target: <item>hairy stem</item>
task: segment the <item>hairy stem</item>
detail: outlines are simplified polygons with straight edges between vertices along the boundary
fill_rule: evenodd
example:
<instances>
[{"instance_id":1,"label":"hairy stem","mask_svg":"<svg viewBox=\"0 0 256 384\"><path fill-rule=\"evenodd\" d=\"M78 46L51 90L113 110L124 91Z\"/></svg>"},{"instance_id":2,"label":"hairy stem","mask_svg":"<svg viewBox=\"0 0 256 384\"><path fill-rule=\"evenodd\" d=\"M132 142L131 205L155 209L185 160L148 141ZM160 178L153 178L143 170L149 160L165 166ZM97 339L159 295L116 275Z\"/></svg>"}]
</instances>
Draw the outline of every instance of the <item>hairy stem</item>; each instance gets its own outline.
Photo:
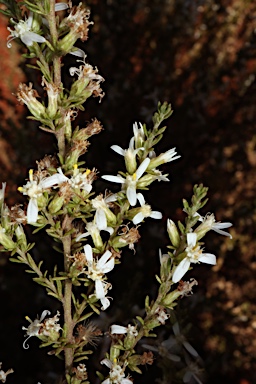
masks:
<instances>
[{"instance_id":1,"label":"hairy stem","mask_svg":"<svg viewBox=\"0 0 256 384\"><path fill-rule=\"evenodd\" d=\"M72 313L72 284L71 280L67 279L64 283L64 296L63 301L64 317L64 321L66 329L66 337L69 344L73 344L73 335L74 323ZM69 268L70 260L69 262L69 257L71 253L71 235L65 235L72 227L72 219L66 215L63 221L63 234L64 236L62 240L63 244L64 262L65 271L68 272ZM66 371L70 371L73 363L73 348L65 348L65 367Z\"/></svg>"}]
</instances>

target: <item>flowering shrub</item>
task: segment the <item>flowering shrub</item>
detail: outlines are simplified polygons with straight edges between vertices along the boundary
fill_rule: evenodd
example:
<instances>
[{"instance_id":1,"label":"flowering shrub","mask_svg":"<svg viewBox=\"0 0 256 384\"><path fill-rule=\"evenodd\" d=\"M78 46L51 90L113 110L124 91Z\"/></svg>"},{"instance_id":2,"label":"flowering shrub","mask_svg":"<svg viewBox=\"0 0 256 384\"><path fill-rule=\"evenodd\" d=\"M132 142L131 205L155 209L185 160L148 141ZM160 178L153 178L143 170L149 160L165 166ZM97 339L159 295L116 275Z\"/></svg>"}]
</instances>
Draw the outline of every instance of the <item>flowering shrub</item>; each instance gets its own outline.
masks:
<instances>
[{"instance_id":1,"label":"flowering shrub","mask_svg":"<svg viewBox=\"0 0 256 384\"><path fill-rule=\"evenodd\" d=\"M39 122L41 129L56 136L58 150L55 155L45 157L37 162L37 168L29 171L28 181L17 190L29 198L25 206L8 207L4 201L6 184L2 183L0 192L1 214L0 243L3 251L9 252L11 261L24 264L33 275L33 281L46 288L47 293L59 301L61 308L53 317L47 309L33 321L27 317L29 325L23 328L26 338L23 344L24 350L29 348L28 339L34 336L41 340L41 347L47 347L50 354L64 359L63 382L70 384L90 383L90 374L84 361L94 358L92 344L100 347L100 337L108 339L109 347L100 363L109 369L96 372L101 383L108 384L129 384L133 382L132 372L144 373L140 366L153 363L153 351L157 351L161 357L166 350L166 356L176 363L173 374L187 383L194 379L200 383L200 356L181 333L174 310L178 300L192 293L192 287L198 283L193 279L183 280L184 276L193 265L201 262L212 265L216 264L216 255L204 252L202 238L211 230L230 237L223 229L231 227L231 223L216 223L214 213L202 217L198 212L206 203L207 188L201 185L195 185L191 202L183 200L183 210L187 216L184 223L167 220L167 231L170 242L165 253L160 252L160 270L156 278L159 285L156 297L152 299L146 297L144 310L139 310L135 319L130 319L127 326L113 324L106 334L96 326L96 317L102 317L102 313L115 304L111 299L111 271L119 266L122 249L126 247L134 251L140 236L140 227L147 218L162 219L162 213L154 210L146 201L143 192L155 181L169 182L168 174L163 174L160 167L179 158L175 147L158 155L157 146L167 128L161 124L172 115L172 107L167 103L159 103L150 126L140 123L133 123L133 135L126 150L114 144L112 149L124 158L125 171L120 171L115 175L100 175L109 187L112 182L120 186L115 193L108 190L98 193L94 192L94 183L99 175L95 168L89 169L81 156L87 152L90 138L102 131L103 127L96 118L83 129L73 123L79 110L84 110L84 105L91 96L101 99L104 95L101 85L103 78L86 60L86 53L75 46L77 40L87 41L90 12L83 3L73 7L70 3L57 3L53 0L25 0L24 4L0 0L7 8L3 11L10 19L8 47L13 39L18 39L25 45L30 66L41 73L42 90L38 92L32 83L18 85L17 100L26 105L30 113L29 118ZM43 230L58 244L56 248L63 258L63 271L56 265L51 273L43 269L43 257L38 263L31 252L35 245L28 242L24 229L28 224L38 232ZM172 324L173 334L166 340L158 343L158 347L140 341L157 336L154 329L168 323ZM75 77L68 89L62 78L61 67L66 64L64 58L68 53L77 57L77 66L69 69L70 76ZM11 370L1 372L0 380L4 381ZM137 348L139 343L149 351L138 353Z\"/></svg>"}]
</instances>

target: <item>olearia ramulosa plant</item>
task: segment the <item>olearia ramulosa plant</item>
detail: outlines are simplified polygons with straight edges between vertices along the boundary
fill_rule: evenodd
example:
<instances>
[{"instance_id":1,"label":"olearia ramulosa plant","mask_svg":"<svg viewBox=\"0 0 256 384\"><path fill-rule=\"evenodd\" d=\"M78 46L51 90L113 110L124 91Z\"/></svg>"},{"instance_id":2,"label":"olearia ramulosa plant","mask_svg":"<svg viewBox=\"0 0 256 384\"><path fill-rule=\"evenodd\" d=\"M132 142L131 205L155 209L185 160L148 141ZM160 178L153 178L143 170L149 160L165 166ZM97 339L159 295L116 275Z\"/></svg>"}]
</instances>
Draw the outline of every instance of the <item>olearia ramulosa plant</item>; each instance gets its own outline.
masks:
<instances>
[{"instance_id":1,"label":"olearia ramulosa plant","mask_svg":"<svg viewBox=\"0 0 256 384\"><path fill-rule=\"evenodd\" d=\"M102 337L109 337L109 350L101 361L103 371L97 373L100 382L107 384L133 384L132 372L143 373L140 366L153 363L153 351L167 355L179 365L181 357L171 353L174 338L181 347L187 365L177 371L185 383L195 376L190 359L198 359L198 354L182 335L173 310L179 299L192 293L192 287L198 283L193 279L183 280L187 271L198 263L216 264L216 256L203 250L202 238L211 230L230 237L223 229L230 227L232 223L217 223L213 214L201 216L199 211L206 203L207 188L200 185L195 186L191 203L184 201L185 222L176 224L168 218L167 227L170 243L165 254L160 251L160 270L157 276L158 292L155 298L146 297L144 314L128 321L126 326L113 324L107 334L93 323L95 318L115 304L111 299L110 292L112 286L108 273L119 266L122 249L127 247L133 251L140 237L139 228L147 218L162 219L162 213L155 210L145 200L143 193L155 181L168 181L168 175L161 172L161 165L174 161L180 157L173 148L164 153L157 154L157 144L161 140L166 128L161 123L172 115L171 105L159 103L150 128L142 123L133 123L133 135L126 150L115 144L111 148L124 159L125 171L114 171L115 175L100 175L108 187L115 182L119 187L117 192L103 191L98 194L94 192L94 183L99 174L97 169L87 167L81 156L87 152L90 138L103 130L101 123L95 117L84 129L74 124L79 109L83 111L88 97L98 97L100 101L104 95L101 86L103 78L87 61L85 52L75 46L78 40L87 41L90 24L90 12L84 3L74 6L70 3L57 3L53 0L10 1L0 0L6 7L2 11L10 20L9 35L7 44L10 49L14 39L23 44L30 67L41 73L41 95L31 83L18 85L17 100L26 105L30 114L28 118L38 121L41 129L55 136L58 150L56 154L39 159L36 168L29 171L28 179L17 190L28 198L24 207L18 206L8 207L4 200L6 184L2 183L0 194L1 215L0 238L1 250L10 253L10 261L25 264L28 271L32 273L34 282L45 288L46 292L58 301L61 309L52 317L48 310L43 310L41 315L34 320L27 318L28 324L23 327L25 334L24 349L29 348L29 339L34 336L41 340L41 347L47 347L50 354L63 358L64 362L63 382L70 384L90 384L90 374L87 370L86 360L95 358L91 345ZM63 259L62 270L55 267L52 272L44 271L42 259L38 264L33 257L34 244L27 242L26 226L32 226L36 232L44 230L57 244L57 249ZM174 331L170 339L159 344L157 348L146 344L144 339L155 337L154 329L163 326L170 321ZM67 54L75 55L78 65L68 69L73 80L69 89L64 85L61 70ZM136 349L141 339L150 351L139 354ZM12 368L5 372L0 370L0 380L4 383Z\"/></svg>"}]
</instances>

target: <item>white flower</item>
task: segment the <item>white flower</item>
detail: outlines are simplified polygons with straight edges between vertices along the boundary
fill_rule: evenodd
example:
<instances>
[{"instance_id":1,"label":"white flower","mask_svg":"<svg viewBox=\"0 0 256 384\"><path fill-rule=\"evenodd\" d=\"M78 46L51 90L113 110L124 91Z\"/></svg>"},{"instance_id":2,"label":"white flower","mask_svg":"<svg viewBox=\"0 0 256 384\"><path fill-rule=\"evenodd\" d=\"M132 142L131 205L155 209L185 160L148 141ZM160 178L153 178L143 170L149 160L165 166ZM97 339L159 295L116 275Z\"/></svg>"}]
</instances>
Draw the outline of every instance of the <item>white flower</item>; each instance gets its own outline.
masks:
<instances>
[{"instance_id":1,"label":"white flower","mask_svg":"<svg viewBox=\"0 0 256 384\"><path fill-rule=\"evenodd\" d=\"M136 191L137 183L142 176L143 174L146 170L150 162L150 161L149 157L143 160L143 161L137 169L133 175L127 175L126 178L123 177L119 175L115 176L109 175L105 175L101 177L104 179L112 182L124 184L123 185L123 187L126 193L127 198L131 206L135 206L137 202L137 196Z\"/></svg>"},{"instance_id":2,"label":"white flower","mask_svg":"<svg viewBox=\"0 0 256 384\"><path fill-rule=\"evenodd\" d=\"M140 212L135 215L132 220L135 225L136 225L142 222L145 218L150 217L156 219L161 219L162 217L162 213L158 211L152 211L150 205L146 204L145 205L145 200L143 195L140 193L137 194L137 199L139 200L141 207Z\"/></svg>"},{"instance_id":3,"label":"white flower","mask_svg":"<svg viewBox=\"0 0 256 384\"><path fill-rule=\"evenodd\" d=\"M36 223L38 218L38 199L43 196L44 189L46 189L52 186L54 184L48 180L52 178L50 177L40 178L40 174L36 176L36 178L33 177L33 169L29 170L29 180L26 185L22 186L24 187L19 187L18 190L24 194L29 196L29 201L27 209L27 223L31 224L32 223Z\"/></svg>"},{"instance_id":4,"label":"white flower","mask_svg":"<svg viewBox=\"0 0 256 384\"><path fill-rule=\"evenodd\" d=\"M110 369L109 378L103 381L102 384L133 384L133 382L129 379L125 377L124 368L123 368L115 361L114 363L108 359L103 359L100 364L104 364Z\"/></svg>"},{"instance_id":5,"label":"white flower","mask_svg":"<svg viewBox=\"0 0 256 384\"><path fill-rule=\"evenodd\" d=\"M223 231L223 229L231 227L233 224L229 222L223 222L225 223L217 222L216 222L214 214L208 214L204 217L203 217L199 214L197 213L193 216L199 216L199 220L203 223L199 225L195 231L195 232L199 233L200 232L205 233L210 230L212 230L222 235L230 237L230 239L232 239L232 235L225 231Z\"/></svg>"},{"instance_id":6,"label":"white flower","mask_svg":"<svg viewBox=\"0 0 256 384\"><path fill-rule=\"evenodd\" d=\"M93 257L92 247L88 243L84 247L84 251L87 262L87 269L86 273L89 278L95 281L95 290L96 298L100 299L104 310L110 305L109 301L106 297L106 293L107 283L103 281L104 275L109 272L114 268L114 258L112 257L112 253L108 250L103 254L99 260L95 260Z\"/></svg>"},{"instance_id":7,"label":"white flower","mask_svg":"<svg viewBox=\"0 0 256 384\"><path fill-rule=\"evenodd\" d=\"M129 148L124 150L120 146L116 145L112 145L111 148L113 150L117 153L125 157L125 162L127 171L131 174L135 172L137 167L136 156L139 151L145 149L142 147L140 147L136 149L134 147L135 142L135 138L133 137L132 137L129 144Z\"/></svg>"},{"instance_id":8,"label":"white flower","mask_svg":"<svg viewBox=\"0 0 256 384\"><path fill-rule=\"evenodd\" d=\"M116 222L116 217L113 212L109 209L109 203L116 201L117 199L116 195L110 195L104 198L102 194L91 200L92 206L96 209L95 218L96 223L100 229L104 229L107 228L107 220L115 224Z\"/></svg>"},{"instance_id":9,"label":"white flower","mask_svg":"<svg viewBox=\"0 0 256 384\"><path fill-rule=\"evenodd\" d=\"M17 25L14 25L14 30L8 27L7 29L11 32L7 39L7 47L10 48L12 47L11 41L16 38L20 38L23 43L28 46L32 46L34 42L40 43L44 43L46 40L44 37L36 33L31 31L33 19L33 15L31 12L29 16L25 21L21 19L18 23L14 23Z\"/></svg>"},{"instance_id":10,"label":"white flower","mask_svg":"<svg viewBox=\"0 0 256 384\"><path fill-rule=\"evenodd\" d=\"M200 246L196 245L197 239L197 234L195 233L188 233L187 236L187 247L185 250L186 254L187 254L185 258L181 261L175 269L173 275L172 280L175 284L176 283L182 279L182 278L188 270L190 266L191 263L196 263L201 262L213 265L217 264L216 263L216 256L212 254L208 253L203 254L203 250L200 249Z\"/></svg>"},{"instance_id":11,"label":"white flower","mask_svg":"<svg viewBox=\"0 0 256 384\"><path fill-rule=\"evenodd\" d=\"M94 217L94 221L90 222L87 223L86 228L87 231L85 233L81 234L76 237L76 242L78 242L83 238L88 237L86 236L91 236L93 241L96 248L100 248L103 246L103 242L100 233L102 230L106 231L111 235L112 235L114 231L112 227L108 227L107 224L106 217L104 213L104 211L99 211L98 215Z\"/></svg>"},{"instance_id":12,"label":"white flower","mask_svg":"<svg viewBox=\"0 0 256 384\"><path fill-rule=\"evenodd\" d=\"M83 173L82 172L81 173L75 164L73 172L73 176L70 178L64 175L62 169L60 168L57 169L58 173L56 173L45 180L43 184L44 188L46 188L50 187L54 185L59 185L65 182L69 183L73 189L81 189L87 192L88 193L90 193L92 186L89 180L88 181L88 176L90 173L90 169Z\"/></svg>"},{"instance_id":13,"label":"white flower","mask_svg":"<svg viewBox=\"0 0 256 384\"><path fill-rule=\"evenodd\" d=\"M151 157L151 160L148 169L149 170L153 169L159 166L160 165L173 161L181 157L180 155L177 155L176 148L173 148L163 153L162 152L159 156L155 156L154 151Z\"/></svg>"},{"instance_id":14,"label":"white flower","mask_svg":"<svg viewBox=\"0 0 256 384\"><path fill-rule=\"evenodd\" d=\"M50 314L50 311L46 310L45 309L42 313L40 318L38 320L38 318L33 321L28 317L26 317L26 321L27 319L30 323L30 324L27 328L23 326L22 329L22 330L26 330L26 335L28 336L25 341L24 340L23 347L24 349L28 349L29 347L29 345L26 346L26 343L29 338L33 336L38 336L40 330L43 325L42 321L43 321L46 316Z\"/></svg>"}]
</instances>

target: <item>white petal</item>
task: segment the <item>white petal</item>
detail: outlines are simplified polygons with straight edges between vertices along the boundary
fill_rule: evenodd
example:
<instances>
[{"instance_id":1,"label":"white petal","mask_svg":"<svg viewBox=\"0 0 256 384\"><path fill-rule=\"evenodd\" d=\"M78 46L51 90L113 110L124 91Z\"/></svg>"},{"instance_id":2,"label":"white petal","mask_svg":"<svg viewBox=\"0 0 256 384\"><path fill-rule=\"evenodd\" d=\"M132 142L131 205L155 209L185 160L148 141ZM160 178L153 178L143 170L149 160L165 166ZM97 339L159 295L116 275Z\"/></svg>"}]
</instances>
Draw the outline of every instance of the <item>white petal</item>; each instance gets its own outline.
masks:
<instances>
[{"instance_id":1,"label":"white petal","mask_svg":"<svg viewBox=\"0 0 256 384\"><path fill-rule=\"evenodd\" d=\"M113 363L108 359L104 359L100 362L103 366L103 364L106 365L110 370L113 366Z\"/></svg>"},{"instance_id":2,"label":"white petal","mask_svg":"<svg viewBox=\"0 0 256 384\"><path fill-rule=\"evenodd\" d=\"M108 378L101 383L102 384L111 384L111 382L109 378Z\"/></svg>"},{"instance_id":3,"label":"white petal","mask_svg":"<svg viewBox=\"0 0 256 384\"><path fill-rule=\"evenodd\" d=\"M121 379L121 384L132 384L134 383L130 380L125 378L123 379Z\"/></svg>"},{"instance_id":4,"label":"white petal","mask_svg":"<svg viewBox=\"0 0 256 384\"><path fill-rule=\"evenodd\" d=\"M101 257L97 263L97 266L102 272L107 273L113 269L114 267L114 258L111 258L112 254L108 249Z\"/></svg>"},{"instance_id":5,"label":"white petal","mask_svg":"<svg viewBox=\"0 0 256 384\"><path fill-rule=\"evenodd\" d=\"M190 266L190 262L189 258L185 257L179 264L176 268L173 274L172 280L175 284L176 283L182 279L182 278L188 270Z\"/></svg>"},{"instance_id":6,"label":"white petal","mask_svg":"<svg viewBox=\"0 0 256 384\"><path fill-rule=\"evenodd\" d=\"M125 150L120 147L121 146L115 145L111 145L113 146L109 147L117 153L123 156L125 155Z\"/></svg>"},{"instance_id":7,"label":"white petal","mask_svg":"<svg viewBox=\"0 0 256 384\"><path fill-rule=\"evenodd\" d=\"M152 211L150 215L151 218L157 219L161 219L162 217L162 213L158 211Z\"/></svg>"},{"instance_id":8,"label":"white petal","mask_svg":"<svg viewBox=\"0 0 256 384\"><path fill-rule=\"evenodd\" d=\"M125 181L125 179L120 176L107 175L103 175L102 178L108 181L114 182L117 183L124 183Z\"/></svg>"},{"instance_id":9,"label":"white petal","mask_svg":"<svg viewBox=\"0 0 256 384\"><path fill-rule=\"evenodd\" d=\"M174 335L176 336L180 335L180 330L178 322L177 322L173 325L172 329L173 328Z\"/></svg>"},{"instance_id":10,"label":"white petal","mask_svg":"<svg viewBox=\"0 0 256 384\"><path fill-rule=\"evenodd\" d=\"M84 250L85 256L87 261L91 263L93 261L93 257L92 248L89 244L87 244L84 246Z\"/></svg>"},{"instance_id":11,"label":"white petal","mask_svg":"<svg viewBox=\"0 0 256 384\"><path fill-rule=\"evenodd\" d=\"M41 187L46 189L52 187L54 185L58 185L68 180L70 180L62 173L57 173L53 175L49 177L48 177L41 182Z\"/></svg>"},{"instance_id":12,"label":"white petal","mask_svg":"<svg viewBox=\"0 0 256 384\"><path fill-rule=\"evenodd\" d=\"M64 3L58 3L56 4L55 5L55 12L56 12L68 9L68 7L69 9L68 4Z\"/></svg>"},{"instance_id":13,"label":"white petal","mask_svg":"<svg viewBox=\"0 0 256 384\"><path fill-rule=\"evenodd\" d=\"M115 325L115 324L111 326L110 329L111 334L123 334L127 333L127 328L123 326Z\"/></svg>"},{"instance_id":14,"label":"white petal","mask_svg":"<svg viewBox=\"0 0 256 384\"><path fill-rule=\"evenodd\" d=\"M106 231L111 235L113 234L114 230L112 227L107 227L103 229Z\"/></svg>"},{"instance_id":15,"label":"white petal","mask_svg":"<svg viewBox=\"0 0 256 384\"><path fill-rule=\"evenodd\" d=\"M197 357L198 355L197 351L195 350L189 342L185 341L184 340L183 345L189 353L193 356Z\"/></svg>"},{"instance_id":16,"label":"white petal","mask_svg":"<svg viewBox=\"0 0 256 384\"><path fill-rule=\"evenodd\" d=\"M37 199L30 198L27 209L27 222L28 224L32 223L36 223L38 218L38 206Z\"/></svg>"},{"instance_id":17,"label":"white petal","mask_svg":"<svg viewBox=\"0 0 256 384\"><path fill-rule=\"evenodd\" d=\"M27 20L26 19L26 23L29 29L32 27L33 19L33 13L31 10L29 13L29 16Z\"/></svg>"},{"instance_id":18,"label":"white petal","mask_svg":"<svg viewBox=\"0 0 256 384\"><path fill-rule=\"evenodd\" d=\"M138 168L136 172L136 179L138 180L140 178L147 168L150 162L150 159L148 158L144 159L143 161Z\"/></svg>"},{"instance_id":19,"label":"white petal","mask_svg":"<svg viewBox=\"0 0 256 384\"><path fill-rule=\"evenodd\" d=\"M99 208L99 209L96 210L95 218L97 226L100 229L98 230L102 230L106 228L107 226L107 222L106 215L104 211L104 210Z\"/></svg>"},{"instance_id":20,"label":"white petal","mask_svg":"<svg viewBox=\"0 0 256 384\"><path fill-rule=\"evenodd\" d=\"M145 205L145 201L144 197L142 193L138 193L137 195L137 199L138 199L141 206Z\"/></svg>"},{"instance_id":21,"label":"white petal","mask_svg":"<svg viewBox=\"0 0 256 384\"><path fill-rule=\"evenodd\" d=\"M129 185L126 192L127 198L131 206L135 206L137 201L136 188L136 186L132 184L133 185Z\"/></svg>"},{"instance_id":22,"label":"white petal","mask_svg":"<svg viewBox=\"0 0 256 384\"><path fill-rule=\"evenodd\" d=\"M90 235L89 232L86 232L86 233L78 235L76 238L76 242L79 242L81 239L86 237Z\"/></svg>"},{"instance_id":23,"label":"white petal","mask_svg":"<svg viewBox=\"0 0 256 384\"><path fill-rule=\"evenodd\" d=\"M183 378L183 382L185 383L189 383L192 377L192 373L189 371L187 371L184 376Z\"/></svg>"},{"instance_id":24,"label":"white petal","mask_svg":"<svg viewBox=\"0 0 256 384\"><path fill-rule=\"evenodd\" d=\"M226 236L230 237L230 239L232 239L232 235L229 233L228 232L217 229L213 229L216 233Z\"/></svg>"},{"instance_id":25,"label":"white petal","mask_svg":"<svg viewBox=\"0 0 256 384\"><path fill-rule=\"evenodd\" d=\"M222 223L215 223L212 225L212 229L214 230L218 229L222 229L231 227L233 224L229 222L226 222Z\"/></svg>"},{"instance_id":26,"label":"white petal","mask_svg":"<svg viewBox=\"0 0 256 384\"><path fill-rule=\"evenodd\" d=\"M142 212L138 212L140 213L136 214L132 220L135 225L139 224L140 223L144 220L144 216Z\"/></svg>"},{"instance_id":27,"label":"white petal","mask_svg":"<svg viewBox=\"0 0 256 384\"><path fill-rule=\"evenodd\" d=\"M105 293L103 284L101 280L96 280L95 283L95 289L96 297L99 299L101 299L105 298Z\"/></svg>"},{"instance_id":28,"label":"white petal","mask_svg":"<svg viewBox=\"0 0 256 384\"><path fill-rule=\"evenodd\" d=\"M76 47L72 47L76 49L68 53L73 55L79 57L80 57L84 59L85 59L87 55L85 53L82 49Z\"/></svg>"},{"instance_id":29,"label":"white petal","mask_svg":"<svg viewBox=\"0 0 256 384\"><path fill-rule=\"evenodd\" d=\"M202 254L198 259L198 261L202 262L207 264L216 265L216 256L213 254L205 253L207 254Z\"/></svg>"},{"instance_id":30,"label":"white petal","mask_svg":"<svg viewBox=\"0 0 256 384\"><path fill-rule=\"evenodd\" d=\"M196 233L192 232L194 233L187 233L187 242L188 246L190 246L194 247L196 244L197 237Z\"/></svg>"},{"instance_id":31,"label":"white petal","mask_svg":"<svg viewBox=\"0 0 256 384\"><path fill-rule=\"evenodd\" d=\"M46 316L51 314L52 313L48 310L44 310L42 313L40 318L39 321L42 322Z\"/></svg>"},{"instance_id":32,"label":"white petal","mask_svg":"<svg viewBox=\"0 0 256 384\"><path fill-rule=\"evenodd\" d=\"M28 31L28 32L23 33L20 37L21 41L26 45L29 46L33 45L33 41L34 42L42 43L46 41L46 39L44 37L37 34L33 32Z\"/></svg>"},{"instance_id":33,"label":"white petal","mask_svg":"<svg viewBox=\"0 0 256 384\"><path fill-rule=\"evenodd\" d=\"M100 299L102 305L101 309L104 310L106 310L110 305L110 300L107 298L105 297Z\"/></svg>"}]
</instances>

